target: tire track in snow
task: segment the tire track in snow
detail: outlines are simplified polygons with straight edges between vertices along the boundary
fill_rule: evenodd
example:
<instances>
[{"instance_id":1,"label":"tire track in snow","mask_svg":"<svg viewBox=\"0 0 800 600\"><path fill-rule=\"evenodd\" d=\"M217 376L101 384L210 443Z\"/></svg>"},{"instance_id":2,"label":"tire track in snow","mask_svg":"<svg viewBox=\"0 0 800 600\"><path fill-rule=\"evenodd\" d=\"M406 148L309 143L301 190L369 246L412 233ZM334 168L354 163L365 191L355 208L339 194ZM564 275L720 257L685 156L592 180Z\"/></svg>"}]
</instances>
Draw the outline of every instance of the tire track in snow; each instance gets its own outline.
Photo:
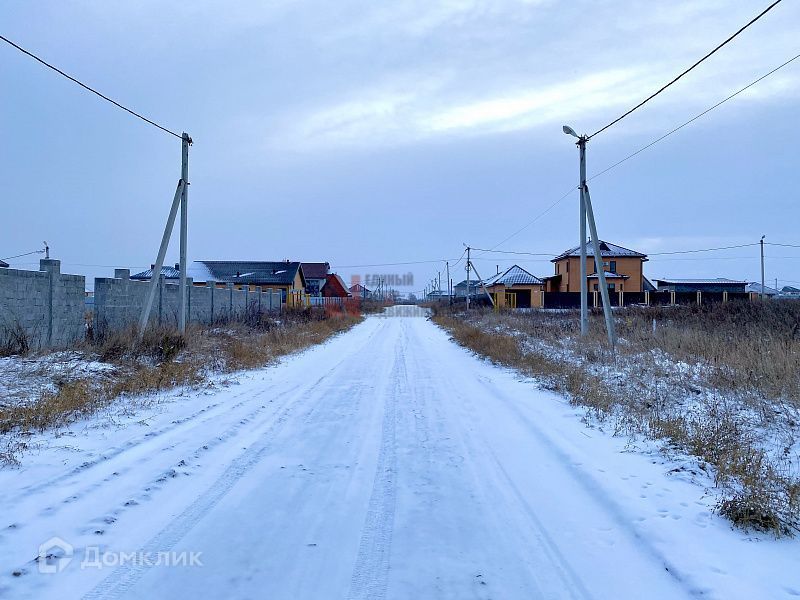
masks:
<instances>
[{"instance_id":1,"label":"tire track in snow","mask_svg":"<svg viewBox=\"0 0 800 600\"><path fill-rule=\"evenodd\" d=\"M234 459L204 494L195 499L186 509L144 545L138 552L153 556L160 552L170 551L210 510L220 502L239 480L243 477L266 456L270 453L277 436L286 425L293 413L302 405L305 396L334 374L341 365L348 360L354 360L353 355L346 355L316 380L300 386L294 398L286 407L279 411L277 417L261 434L258 441ZM107 577L84 596L85 600L99 599L110 600L124 596L149 568L139 564L127 564L117 568ZM326 394L318 393L312 405L306 412L306 416L315 410L317 405L326 400ZM368 345L376 333L375 329L364 341L357 352L357 357L369 349Z\"/></svg>"},{"instance_id":2,"label":"tire track in snow","mask_svg":"<svg viewBox=\"0 0 800 600\"><path fill-rule=\"evenodd\" d=\"M405 360L406 338L405 321L400 321L402 338L396 346L394 363L391 375L391 388L383 392L384 402L381 442L371 496L369 501L358 552L353 571L348 600L380 600L386 597L396 501L396 441L397 401L399 396L407 393L407 376Z\"/></svg>"}]
</instances>

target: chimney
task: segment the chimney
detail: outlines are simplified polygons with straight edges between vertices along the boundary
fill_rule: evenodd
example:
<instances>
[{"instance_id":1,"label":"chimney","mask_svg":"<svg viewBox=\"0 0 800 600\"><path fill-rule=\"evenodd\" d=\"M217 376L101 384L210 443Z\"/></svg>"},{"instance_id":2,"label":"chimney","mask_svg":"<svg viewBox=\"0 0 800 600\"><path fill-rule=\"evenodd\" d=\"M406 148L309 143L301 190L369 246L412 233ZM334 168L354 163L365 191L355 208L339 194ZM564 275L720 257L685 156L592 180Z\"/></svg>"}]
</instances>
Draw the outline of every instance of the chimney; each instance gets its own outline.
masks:
<instances>
[{"instance_id":1,"label":"chimney","mask_svg":"<svg viewBox=\"0 0 800 600\"><path fill-rule=\"evenodd\" d=\"M174 268L176 268L174 269L179 271L180 267L180 264L178 263L176 263L174 267Z\"/></svg>"}]
</instances>

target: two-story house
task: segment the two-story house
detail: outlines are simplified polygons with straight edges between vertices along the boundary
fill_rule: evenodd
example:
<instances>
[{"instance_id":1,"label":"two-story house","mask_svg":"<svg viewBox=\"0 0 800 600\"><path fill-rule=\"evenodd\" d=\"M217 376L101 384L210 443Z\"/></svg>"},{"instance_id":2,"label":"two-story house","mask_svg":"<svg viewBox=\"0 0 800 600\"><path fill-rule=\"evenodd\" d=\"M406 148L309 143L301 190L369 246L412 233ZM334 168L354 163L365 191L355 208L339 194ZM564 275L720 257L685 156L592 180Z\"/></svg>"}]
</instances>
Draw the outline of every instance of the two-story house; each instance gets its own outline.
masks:
<instances>
[{"instance_id":1,"label":"two-story house","mask_svg":"<svg viewBox=\"0 0 800 600\"><path fill-rule=\"evenodd\" d=\"M603 269L608 287L612 291L641 292L652 287L643 275L643 265L648 259L645 254L600 240L599 243ZM580 292L580 247L578 246L562 253L551 260L554 265L554 275L544 278L547 292ZM588 291L599 290L599 278L594 258L593 244L588 240L586 248L586 267Z\"/></svg>"}]
</instances>

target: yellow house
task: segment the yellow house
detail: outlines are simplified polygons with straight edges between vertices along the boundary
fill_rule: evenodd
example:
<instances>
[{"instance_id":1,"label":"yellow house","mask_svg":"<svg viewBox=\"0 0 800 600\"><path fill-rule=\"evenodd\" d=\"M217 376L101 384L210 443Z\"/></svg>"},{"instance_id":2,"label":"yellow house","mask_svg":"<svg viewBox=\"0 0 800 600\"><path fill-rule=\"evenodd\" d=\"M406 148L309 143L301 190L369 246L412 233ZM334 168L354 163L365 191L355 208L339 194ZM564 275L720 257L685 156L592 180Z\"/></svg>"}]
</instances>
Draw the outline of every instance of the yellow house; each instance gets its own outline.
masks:
<instances>
[{"instance_id":1,"label":"yellow house","mask_svg":"<svg viewBox=\"0 0 800 600\"><path fill-rule=\"evenodd\" d=\"M236 290L246 288L253 291L259 286L263 288L281 292L283 302L290 306L301 306L305 290L306 281L300 262L292 261L195 261L187 273L194 278L194 283L199 285L214 281L217 287L224 287L228 284L233 284Z\"/></svg>"},{"instance_id":2,"label":"yellow house","mask_svg":"<svg viewBox=\"0 0 800 600\"><path fill-rule=\"evenodd\" d=\"M643 265L648 259L645 254L600 240L599 244L605 277L610 291L640 292L645 290L647 285L643 272ZM580 292L580 247L575 247L564 252L551 260L554 265L554 275L545 278L546 291L555 292ZM588 291L598 290L598 275L594 258L593 244L589 241L586 248L587 257L586 267Z\"/></svg>"},{"instance_id":3,"label":"yellow house","mask_svg":"<svg viewBox=\"0 0 800 600\"><path fill-rule=\"evenodd\" d=\"M520 308L543 307L544 281L515 264L505 271L490 278L483 283L492 297L497 308Z\"/></svg>"}]
</instances>

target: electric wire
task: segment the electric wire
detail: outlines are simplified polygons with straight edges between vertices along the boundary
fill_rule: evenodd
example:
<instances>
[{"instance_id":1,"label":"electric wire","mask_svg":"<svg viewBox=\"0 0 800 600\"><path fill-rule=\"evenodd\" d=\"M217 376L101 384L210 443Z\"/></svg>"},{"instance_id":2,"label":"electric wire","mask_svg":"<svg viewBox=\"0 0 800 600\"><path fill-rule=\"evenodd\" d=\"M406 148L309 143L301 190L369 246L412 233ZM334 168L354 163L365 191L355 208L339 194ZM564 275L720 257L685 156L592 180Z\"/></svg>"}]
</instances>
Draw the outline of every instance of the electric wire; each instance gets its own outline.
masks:
<instances>
[{"instance_id":1,"label":"electric wire","mask_svg":"<svg viewBox=\"0 0 800 600\"><path fill-rule=\"evenodd\" d=\"M116 101L70 75L17 44L4 36L0 35L1 40L21 52L37 61L43 65L110 103L147 123L177 138L182 139L182 135L171 130Z\"/></svg>"},{"instance_id":2,"label":"electric wire","mask_svg":"<svg viewBox=\"0 0 800 600\"><path fill-rule=\"evenodd\" d=\"M783 0L776 0L737 31L669 82L635 106L597 131L586 138L588 140L611 127L635 111L660 94L702 63L730 42L765 15Z\"/></svg>"},{"instance_id":3,"label":"electric wire","mask_svg":"<svg viewBox=\"0 0 800 600\"><path fill-rule=\"evenodd\" d=\"M41 254L45 253L45 250L41 249L42 250L37 250L29 252L3 258L0 258L0 260L9 260L13 259L27 256L35 254Z\"/></svg>"},{"instance_id":4,"label":"electric wire","mask_svg":"<svg viewBox=\"0 0 800 600\"><path fill-rule=\"evenodd\" d=\"M587 181L592 180L619 166L625 162L658 143L697 120L771 75L799 58L800 54L798 54L788 60L717 103L656 139L622 159L588 178Z\"/></svg>"}]
</instances>

